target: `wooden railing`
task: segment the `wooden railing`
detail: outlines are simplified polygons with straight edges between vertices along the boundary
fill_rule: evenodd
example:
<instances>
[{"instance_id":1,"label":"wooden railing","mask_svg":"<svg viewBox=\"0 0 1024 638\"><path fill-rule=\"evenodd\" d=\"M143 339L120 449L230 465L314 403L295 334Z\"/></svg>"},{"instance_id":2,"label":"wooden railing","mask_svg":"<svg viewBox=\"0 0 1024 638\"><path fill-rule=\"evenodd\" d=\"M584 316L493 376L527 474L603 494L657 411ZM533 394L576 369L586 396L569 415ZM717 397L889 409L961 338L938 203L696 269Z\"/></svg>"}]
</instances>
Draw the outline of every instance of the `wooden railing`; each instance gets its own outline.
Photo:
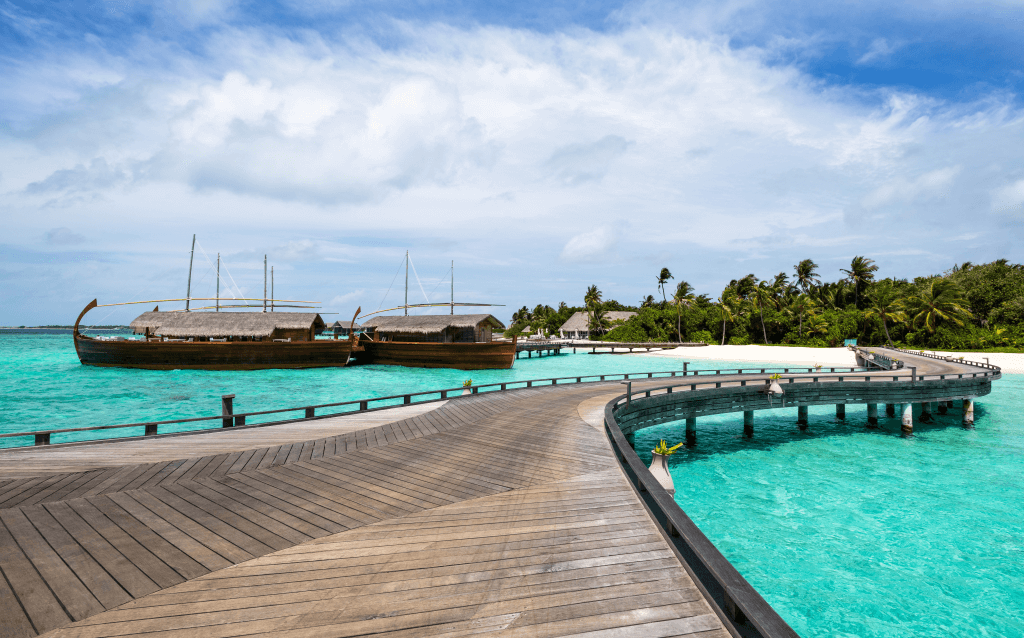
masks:
<instances>
[{"instance_id":1,"label":"wooden railing","mask_svg":"<svg viewBox=\"0 0 1024 638\"><path fill-rule=\"evenodd\" d=\"M34 437L34 445L51 445L51 435L130 428L142 428L145 436L157 436L161 426L176 424L221 421L223 427L261 427L307 419L329 417L390 408L395 406L446 400L453 394L460 396L466 387L451 388L338 402L251 412L236 414L233 410L233 394L222 397L222 414L212 416L84 427L0 434L0 439L23 437ZM551 385L562 385L576 383L597 383L607 381L684 376L705 376L710 375L779 372L786 375L792 371L805 370L809 372L819 371L824 368L764 368L729 370L688 370L688 362L684 362L682 371L607 374L514 381L471 386L470 393L513 390ZM246 425L246 419L250 417L299 412L303 415L291 419ZM354 409L333 412L329 414L317 414L319 409L350 407ZM172 433L178 435L209 431L205 429ZM111 439L95 439L72 442L79 443L107 441ZM134 438L140 435L128 434L125 438ZM829 368L832 373L838 368ZM848 368L851 372L859 368ZM392 402L386 405L380 405L385 402Z\"/></svg>"}]
</instances>

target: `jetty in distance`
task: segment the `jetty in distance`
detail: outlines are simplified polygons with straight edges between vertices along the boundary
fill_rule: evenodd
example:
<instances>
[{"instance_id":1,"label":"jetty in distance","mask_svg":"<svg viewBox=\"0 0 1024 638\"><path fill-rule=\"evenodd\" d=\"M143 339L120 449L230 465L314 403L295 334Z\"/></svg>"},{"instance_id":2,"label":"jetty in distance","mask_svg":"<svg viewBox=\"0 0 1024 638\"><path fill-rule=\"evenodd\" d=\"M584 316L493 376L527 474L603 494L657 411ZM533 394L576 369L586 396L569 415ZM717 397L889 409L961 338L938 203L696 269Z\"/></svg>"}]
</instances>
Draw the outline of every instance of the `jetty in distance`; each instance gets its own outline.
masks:
<instances>
[{"instance_id":1,"label":"jetty in distance","mask_svg":"<svg viewBox=\"0 0 1024 638\"><path fill-rule=\"evenodd\" d=\"M973 423L974 400L989 393L1001 370L994 366L882 349L863 349L858 368L683 371L505 383L501 389L343 416L322 415L265 426L227 427L212 431L0 450L0 624L9 636L124 636L128 635L451 636L489 634L505 636L793 636L797 635L706 538L641 462L629 442L630 435L653 424L685 420L687 436L700 437L699 416L741 412L743 434L756 437L756 411L794 408L798 421L809 405L835 404L837 417L877 423L879 405L891 406L909 435L916 419L927 420L953 409L965 426ZM867 406L863 418L846 411L850 405Z\"/></svg>"}]
</instances>

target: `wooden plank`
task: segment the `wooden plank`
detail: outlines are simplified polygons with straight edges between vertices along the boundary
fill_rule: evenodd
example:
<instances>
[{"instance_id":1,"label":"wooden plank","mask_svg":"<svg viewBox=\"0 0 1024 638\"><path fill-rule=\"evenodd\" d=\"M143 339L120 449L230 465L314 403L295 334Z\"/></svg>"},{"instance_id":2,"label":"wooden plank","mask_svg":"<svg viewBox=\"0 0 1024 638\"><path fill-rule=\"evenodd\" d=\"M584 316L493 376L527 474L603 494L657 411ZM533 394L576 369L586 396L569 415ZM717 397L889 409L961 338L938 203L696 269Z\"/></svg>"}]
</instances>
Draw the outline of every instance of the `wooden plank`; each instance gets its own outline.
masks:
<instances>
[{"instance_id":1,"label":"wooden plank","mask_svg":"<svg viewBox=\"0 0 1024 638\"><path fill-rule=\"evenodd\" d=\"M0 510L0 518L17 544L22 550L72 619L79 620L103 611L103 606L49 545L19 509Z\"/></svg>"},{"instance_id":2,"label":"wooden plank","mask_svg":"<svg viewBox=\"0 0 1024 638\"><path fill-rule=\"evenodd\" d=\"M15 597L36 631L41 633L66 625L71 619L43 577L26 555L4 524L0 521L0 568ZM18 622L16 613L13 609L10 615L14 617L14 622Z\"/></svg>"}]
</instances>

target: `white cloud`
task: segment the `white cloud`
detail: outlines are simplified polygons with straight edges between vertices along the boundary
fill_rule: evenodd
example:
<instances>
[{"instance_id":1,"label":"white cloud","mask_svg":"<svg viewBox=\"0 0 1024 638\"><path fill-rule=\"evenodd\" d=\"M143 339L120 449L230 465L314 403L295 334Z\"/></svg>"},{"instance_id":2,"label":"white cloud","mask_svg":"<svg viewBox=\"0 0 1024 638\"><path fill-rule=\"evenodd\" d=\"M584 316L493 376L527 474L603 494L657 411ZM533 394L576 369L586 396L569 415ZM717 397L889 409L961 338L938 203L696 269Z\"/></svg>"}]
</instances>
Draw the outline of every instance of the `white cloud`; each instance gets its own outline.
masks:
<instances>
[{"instance_id":1,"label":"white cloud","mask_svg":"<svg viewBox=\"0 0 1024 638\"><path fill-rule=\"evenodd\" d=\"M576 235L567 242L561 252L560 258L567 262L594 262L606 260L611 256L611 251L615 244L615 234L610 228L599 228L594 230Z\"/></svg>"},{"instance_id":2,"label":"white cloud","mask_svg":"<svg viewBox=\"0 0 1024 638\"><path fill-rule=\"evenodd\" d=\"M878 208L893 203L907 203L915 200L939 196L948 192L955 178L961 172L961 167L955 166L935 170L925 173L914 179L908 179L902 176L894 179L871 192L862 201L862 205L869 210Z\"/></svg>"},{"instance_id":3,"label":"white cloud","mask_svg":"<svg viewBox=\"0 0 1024 638\"><path fill-rule=\"evenodd\" d=\"M1009 212L1019 209L1024 208L1024 178L1013 183L1009 184L997 189L992 192L992 209L996 212Z\"/></svg>"},{"instance_id":4,"label":"white cloud","mask_svg":"<svg viewBox=\"0 0 1024 638\"><path fill-rule=\"evenodd\" d=\"M868 49L855 63L859 65L864 65L887 60L892 54L903 46L903 43L897 42L890 42L883 38L875 38L872 42Z\"/></svg>"}]
</instances>

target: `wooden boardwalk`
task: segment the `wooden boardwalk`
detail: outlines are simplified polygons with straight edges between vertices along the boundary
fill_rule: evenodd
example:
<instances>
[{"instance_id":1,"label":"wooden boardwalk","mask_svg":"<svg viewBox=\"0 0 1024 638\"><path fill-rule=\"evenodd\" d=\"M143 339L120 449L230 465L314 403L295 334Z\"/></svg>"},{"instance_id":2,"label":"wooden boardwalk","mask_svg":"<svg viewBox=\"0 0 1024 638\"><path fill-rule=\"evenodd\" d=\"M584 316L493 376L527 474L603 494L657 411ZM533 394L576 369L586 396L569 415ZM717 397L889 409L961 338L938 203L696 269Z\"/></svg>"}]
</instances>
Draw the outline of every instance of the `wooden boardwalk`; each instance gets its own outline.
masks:
<instances>
[{"instance_id":1,"label":"wooden boardwalk","mask_svg":"<svg viewBox=\"0 0 1024 638\"><path fill-rule=\"evenodd\" d=\"M0 636L362 636L589 636L728 636L716 610L701 594L620 471L602 428L602 407L622 389L616 382L476 395L393 413L398 420L384 424L327 419L300 424L48 450L0 451Z\"/></svg>"}]
</instances>

